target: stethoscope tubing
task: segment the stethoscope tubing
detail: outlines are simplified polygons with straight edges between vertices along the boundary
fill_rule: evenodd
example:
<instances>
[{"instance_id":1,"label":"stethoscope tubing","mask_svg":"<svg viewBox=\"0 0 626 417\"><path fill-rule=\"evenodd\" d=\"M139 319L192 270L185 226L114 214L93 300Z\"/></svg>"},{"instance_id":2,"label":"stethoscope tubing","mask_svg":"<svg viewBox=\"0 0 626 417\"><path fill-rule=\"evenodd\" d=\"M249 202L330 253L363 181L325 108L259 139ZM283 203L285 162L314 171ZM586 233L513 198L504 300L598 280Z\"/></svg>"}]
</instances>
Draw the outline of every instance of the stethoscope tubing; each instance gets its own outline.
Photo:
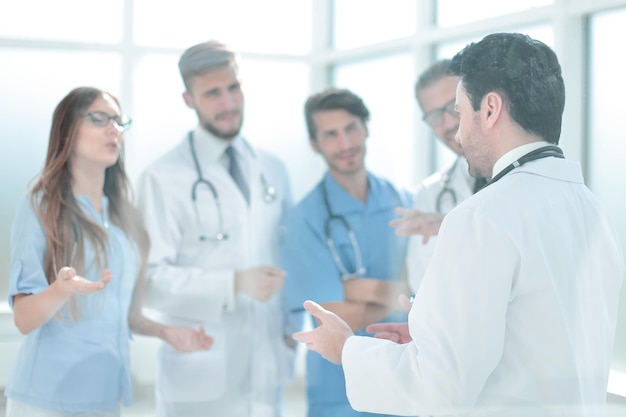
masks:
<instances>
[{"instance_id":1,"label":"stethoscope tubing","mask_svg":"<svg viewBox=\"0 0 626 417\"><path fill-rule=\"evenodd\" d=\"M327 213L327 217L324 223L324 231L327 244L334 262L341 273L341 280L346 281L363 275L367 272L363 264L362 254L355 234L344 215L334 214L331 208L327 190L323 179L321 185L321 189L323 200ZM330 224L333 220L337 220L343 225L347 232L355 257L356 269L351 273L346 267L340 258L330 230Z\"/></svg>"},{"instance_id":2,"label":"stethoscope tubing","mask_svg":"<svg viewBox=\"0 0 626 417\"><path fill-rule=\"evenodd\" d=\"M223 211L219 194L216 187L211 181L204 177L199 161L195 147L193 133L191 130L188 135L188 141L190 153L197 176L196 180L192 183L191 192L191 199L193 203L196 222L200 224L200 216L197 205L197 189L200 185L204 185L208 187L214 200L218 217L218 231L213 238L205 235L201 234L199 240L204 241L208 240L217 241L227 240L229 236L224 230L224 224ZM264 201L268 204L274 202L277 198L276 188L268 183L262 171L260 177L264 192L263 197ZM256 154L248 143L244 141L252 156L256 159Z\"/></svg>"}]
</instances>

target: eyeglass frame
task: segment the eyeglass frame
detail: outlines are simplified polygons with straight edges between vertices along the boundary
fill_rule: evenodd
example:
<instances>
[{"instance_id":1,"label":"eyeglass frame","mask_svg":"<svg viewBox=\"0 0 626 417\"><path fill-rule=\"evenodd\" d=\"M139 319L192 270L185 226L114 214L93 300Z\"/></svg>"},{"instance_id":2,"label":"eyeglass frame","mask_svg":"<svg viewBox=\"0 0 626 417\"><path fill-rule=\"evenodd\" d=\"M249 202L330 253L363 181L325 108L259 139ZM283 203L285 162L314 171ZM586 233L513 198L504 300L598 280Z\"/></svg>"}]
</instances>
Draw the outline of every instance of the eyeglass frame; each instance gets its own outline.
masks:
<instances>
[{"instance_id":1,"label":"eyeglass frame","mask_svg":"<svg viewBox=\"0 0 626 417\"><path fill-rule=\"evenodd\" d=\"M458 117L458 112L454 109L455 103L455 98L454 98L441 107L436 108L423 115L422 120L430 126L435 127L439 126L443 121L443 114L447 113L452 116ZM427 120L432 118L437 117L436 123L432 123Z\"/></svg>"},{"instance_id":2,"label":"eyeglass frame","mask_svg":"<svg viewBox=\"0 0 626 417\"><path fill-rule=\"evenodd\" d=\"M105 112L101 111L91 111L80 115L83 117L88 117L90 121L95 127L106 128L111 121L115 122L114 123L114 127L121 133L122 133L129 129L132 122L132 120L129 116L124 114L111 116Z\"/></svg>"}]
</instances>

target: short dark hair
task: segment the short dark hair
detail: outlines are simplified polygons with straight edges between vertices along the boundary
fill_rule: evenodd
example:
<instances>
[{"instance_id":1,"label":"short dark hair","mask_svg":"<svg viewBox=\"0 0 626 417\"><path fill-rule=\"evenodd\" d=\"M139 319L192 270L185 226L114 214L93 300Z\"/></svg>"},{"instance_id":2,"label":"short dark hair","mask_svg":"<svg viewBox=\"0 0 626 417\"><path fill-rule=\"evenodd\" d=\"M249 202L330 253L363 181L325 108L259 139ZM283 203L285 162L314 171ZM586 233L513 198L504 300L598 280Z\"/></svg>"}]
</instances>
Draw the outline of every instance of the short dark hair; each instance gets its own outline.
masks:
<instances>
[{"instance_id":1,"label":"short dark hair","mask_svg":"<svg viewBox=\"0 0 626 417\"><path fill-rule=\"evenodd\" d=\"M216 69L229 66L236 70L238 69L236 53L227 45L218 41L213 40L195 45L187 49L182 55L178 64L181 75L186 89L189 89L189 80L194 77Z\"/></svg>"},{"instance_id":2,"label":"short dark hair","mask_svg":"<svg viewBox=\"0 0 626 417\"><path fill-rule=\"evenodd\" d=\"M355 116L359 117L364 124L368 123L370 114L368 109L361 98L352 92L346 89L328 88L320 92L309 97L306 102L304 108L306 121L310 139L315 140L317 132L316 126L313 119L313 114L321 111L338 110L344 110Z\"/></svg>"},{"instance_id":3,"label":"short dark hair","mask_svg":"<svg viewBox=\"0 0 626 417\"><path fill-rule=\"evenodd\" d=\"M424 89L429 87L441 79L445 77L450 76L449 71L451 60L449 59L444 59L434 63L423 72L421 74L418 78L416 83L414 89L415 98L419 101L418 96Z\"/></svg>"},{"instance_id":4,"label":"short dark hair","mask_svg":"<svg viewBox=\"0 0 626 417\"><path fill-rule=\"evenodd\" d=\"M495 91L502 95L513 120L529 133L538 135L550 143L558 144L560 137L565 98L565 89L559 62L553 50L545 44L526 35L517 33L496 33L487 36L477 43L471 43L453 57L450 67L449 74L460 76L465 90L475 110L479 110L481 101L487 93Z\"/></svg>"}]
</instances>

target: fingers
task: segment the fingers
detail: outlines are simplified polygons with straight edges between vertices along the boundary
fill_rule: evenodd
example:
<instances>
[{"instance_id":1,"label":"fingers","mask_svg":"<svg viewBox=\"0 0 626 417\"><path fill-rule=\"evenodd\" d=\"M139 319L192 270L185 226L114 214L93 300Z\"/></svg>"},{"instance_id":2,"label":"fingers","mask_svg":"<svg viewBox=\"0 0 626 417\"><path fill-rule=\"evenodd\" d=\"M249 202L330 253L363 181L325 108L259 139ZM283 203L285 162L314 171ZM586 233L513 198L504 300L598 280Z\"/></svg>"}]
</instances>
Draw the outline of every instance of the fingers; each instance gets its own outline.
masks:
<instances>
[{"instance_id":1,"label":"fingers","mask_svg":"<svg viewBox=\"0 0 626 417\"><path fill-rule=\"evenodd\" d=\"M261 268L263 269L262 270L265 274L273 276L278 277L284 278L287 275L285 271L277 267L271 266L265 266Z\"/></svg>"},{"instance_id":2,"label":"fingers","mask_svg":"<svg viewBox=\"0 0 626 417\"><path fill-rule=\"evenodd\" d=\"M401 207L396 207L394 210L395 213L399 216L404 217L411 214L412 213L417 212L417 210L409 209Z\"/></svg>"},{"instance_id":3,"label":"fingers","mask_svg":"<svg viewBox=\"0 0 626 417\"><path fill-rule=\"evenodd\" d=\"M376 333L385 332L389 330L389 326L385 323L377 323L366 326L365 331L372 334Z\"/></svg>"},{"instance_id":4,"label":"fingers","mask_svg":"<svg viewBox=\"0 0 626 417\"><path fill-rule=\"evenodd\" d=\"M293 339L297 341L306 344L310 349L310 344L311 344L313 340L313 336L312 331L299 331L301 332L297 332L292 335Z\"/></svg>"},{"instance_id":5,"label":"fingers","mask_svg":"<svg viewBox=\"0 0 626 417\"><path fill-rule=\"evenodd\" d=\"M303 303L303 306L308 313L309 313L319 321L320 325L324 323L325 319L328 315L333 314L314 301L308 300Z\"/></svg>"},{"instance_id":6,"label":"fingers","mask_svg":"<svg viewBox=\"0 0 626 417\"><path fill-rule=\"evenodd\" d=\"M68 280L72 279L76 276L76 272L74 268L70 267L63 267L58 271L58 275L57 279L64 280Z\"/></svg>"},{"instance_id":7,"label":"fingers","mask_svg":"<svg viewBox=\"0 0 626 417\"><path fill-rule=\"evenodd\" d=\"M104 269L106 270L103 270L101 281L102 282L105 284L106 284L111 281L111 280L113 276L112 271L108 269Z\"/></svg>"},{"instance_id":8,"label":"fingers","mask_svg":"<svg viewBox=\"0 0 626 417\"><path fill-rule=\"evenodd\" d=\"M199 346L201 350L208 350L212 345L214 341L214 338L210 336L206 335L205 331L203 327L200 327L200 328L197 334L198 342L198 346Z\"/></svg>"},{"instance_id":9,"label":"fingers","mask_svg":"<svg viewBox=\"0 0 626 417\"><path fill-rule=\"evenodd\" d=\"M409 312L411 309L412 308L412 304L409 298L404 294L402 294L398 296L400 306L407 312Z\"/></svg>"},{"instance_id":10,"label":"fingers","mask_svg":"<svg viewBox=\"0 0 626 417\"><path fill-rule=\"evenodd\" d=\"M308 300L303 303L303 305L306 311L318 320L320 327L324 322L324 318L333 313L326 310L317 303L310 300ZM310 348L315 336L315 332L319 327L318 328L310 331L303 331L294 333L292 337L296 340L300 342L304 343Z\"/></svg>"},{"instance_id":11,"label":"fingers","mask_svg":"<svg viewBox=\"0 0 626 417\"><path fill-rule=\"evenodd\" d=\"M389 340L396 343L400 343L401 338L400 337L397 333L387 332L380 332L382 333L377 333L373 336L374 338L383 339Z\"/></svg>"}]
</instances>

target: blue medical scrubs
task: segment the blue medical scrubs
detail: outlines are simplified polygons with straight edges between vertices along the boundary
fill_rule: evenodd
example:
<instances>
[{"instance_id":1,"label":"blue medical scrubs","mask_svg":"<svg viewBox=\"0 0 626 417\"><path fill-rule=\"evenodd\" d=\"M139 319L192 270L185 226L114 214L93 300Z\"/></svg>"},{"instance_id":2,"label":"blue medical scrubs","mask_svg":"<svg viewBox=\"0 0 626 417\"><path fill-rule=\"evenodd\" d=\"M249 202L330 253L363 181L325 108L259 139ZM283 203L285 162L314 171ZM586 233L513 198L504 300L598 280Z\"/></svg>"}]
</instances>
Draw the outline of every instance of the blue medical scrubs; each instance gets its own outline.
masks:
<instances>
[{"instance_id":1,"label":"blue medical scrubs","mask_svg":"<svg viewBox=\"0 0 626 417\"><path fill-rule=\"evenodd\" d=\"M108 216L108 199L104 197L102 203L102 213L98 213L87 197L79 195L75 197L83 213L108 231L108 252L107 263L98 268L94 260L94 247L86 241L85 248L85 271L76 271L91 282L101 279L103 268L111 269L113 278L103 290L93 294L75 296L79 314L78 322L70 318L67 306L63 307L59 315L24 337L4 394L13 400L44 408L72 412L81 412L119 408L120 404L130 405L131 399L131 386L129 356L129 337L128 312L140 261L137 249L122 230L110 222ZM47 244L43 228L28 199L24 199L18 206L12 230L11 262L9 281L9 302L11 306L15 294L37 294L49 287L43 268Z\"/></svg>"},{"instance_id":2,"label":"blue medical scrubs","mask_svg":"<svg viewBox=\"0 0 626 417\"><path fill-rule=\"evenodd\" d=\"M366 271L362 276L386 280L397 280L402 276L406 252L407 238L397 236L388 222L397 217L393 209L399 206L411 207L410 195L405 192L399 192L387 181L369 173L369 190L366 202L362 202L349 195L328 172L321 182L291 210L287 218L282 254L283 266L287 272L283 295L286 307L294 318L302 314L304 301L310 299L321 304L344 301L344 289L340 270L334 261L327 243L324 226L329 214L323 200L322 187L326 188L329 202L333 213L343 215L355 233ZM308 417L334 416L339 417L371 415L357 412L350 407L345 390L345 380L341 366L333 364L312 351L308 351L306 365ZM348 271L353 272L357 268L354 250L349 240L346 228L337 220L330 222L330 231L339 256ZM384 321L406 321L406 314L400 312L389 317Z\"/></svg>"}]
</instances>

